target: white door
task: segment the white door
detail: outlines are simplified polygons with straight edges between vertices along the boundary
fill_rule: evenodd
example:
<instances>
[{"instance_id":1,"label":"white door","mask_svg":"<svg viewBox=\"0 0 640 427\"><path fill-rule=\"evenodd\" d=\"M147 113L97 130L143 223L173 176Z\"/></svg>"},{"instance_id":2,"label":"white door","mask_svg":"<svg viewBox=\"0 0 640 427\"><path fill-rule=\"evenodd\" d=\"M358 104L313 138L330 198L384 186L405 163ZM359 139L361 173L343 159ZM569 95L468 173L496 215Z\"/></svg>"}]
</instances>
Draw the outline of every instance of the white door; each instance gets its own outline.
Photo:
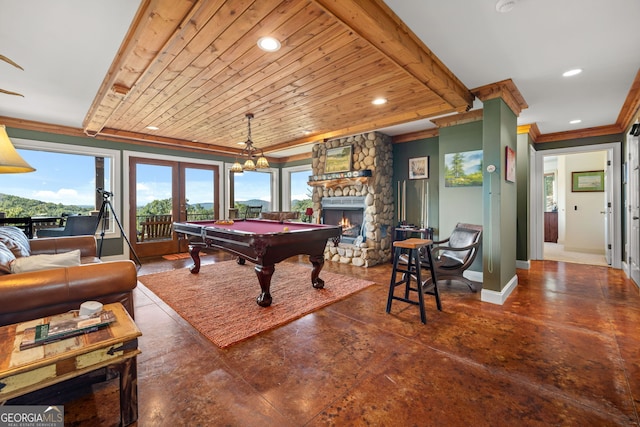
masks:
<instances>
[{"instance_id":1,"label":"white door","mask_svg":"<svg viewBox=\"0 0 640 427\"><path fill-rule=\"evenodd\" d=\"M629 220L629 248L628 259L630 274L633 281L640 287L640 184L639 155L639 137L630 137L628 141L629 145L628 180Z\"/></svg>"}]
</instances>

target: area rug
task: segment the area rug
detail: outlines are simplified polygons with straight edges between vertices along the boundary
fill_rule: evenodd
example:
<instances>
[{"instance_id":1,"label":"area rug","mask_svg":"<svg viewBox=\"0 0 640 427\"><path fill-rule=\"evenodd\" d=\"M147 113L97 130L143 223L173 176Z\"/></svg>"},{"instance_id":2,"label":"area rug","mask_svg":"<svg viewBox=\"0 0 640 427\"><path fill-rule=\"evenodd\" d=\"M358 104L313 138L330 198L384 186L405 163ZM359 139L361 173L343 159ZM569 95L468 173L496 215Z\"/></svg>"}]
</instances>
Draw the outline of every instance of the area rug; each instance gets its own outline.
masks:
<instances>
[{"instance_id":1,"label":"area rug","mask_svg":"<svg viewBox=\"0 0 640 427\"><path fill-rule=\"evenodd\" d=\"M199 274L191 274L188 268L141 276L137 279L141 282L207 338L219 347L223 348L268 330L275 328L342 299L373 284L373 282L349 277L326 271L320 272L320 278L325 281L325 287L317 290L311 286L311 264L307 266L293 263L282 263L276 264L271 283L272 306L262 308L256 304L256 298L260 293L260 288L253 264L238 265L235 260L201 266Z\"/></svg>"}]
</instances>

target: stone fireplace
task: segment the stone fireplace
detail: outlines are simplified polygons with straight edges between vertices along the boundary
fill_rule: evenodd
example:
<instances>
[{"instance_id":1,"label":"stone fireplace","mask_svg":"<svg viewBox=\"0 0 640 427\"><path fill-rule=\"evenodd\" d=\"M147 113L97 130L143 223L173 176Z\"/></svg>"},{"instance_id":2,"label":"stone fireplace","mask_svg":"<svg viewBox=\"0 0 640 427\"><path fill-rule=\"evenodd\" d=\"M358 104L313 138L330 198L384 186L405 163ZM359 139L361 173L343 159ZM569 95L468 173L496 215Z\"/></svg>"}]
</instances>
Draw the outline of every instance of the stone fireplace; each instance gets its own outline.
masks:
<instances>
[{"instance_id":1,"label":"stone fireplace","mask_svg":"<svg viewBox=\"0 0 640 427\"><path fill-rule=\"evenodd\" d=\"M343 237L337 246L330 240L325 250L325 260L367 267L391 260L392 229L394 218L394 204L392 183L393 163L391 137L377 132L371 132L316 144L313 148L312 157L312 167L313 175L308 183L314 188L312 197L314 212L319 212L318 221L343 226ZM338 173L326 172L327 150L348 145L352 147L351 167L349 171Z\"/></svg>"}]
</instances>

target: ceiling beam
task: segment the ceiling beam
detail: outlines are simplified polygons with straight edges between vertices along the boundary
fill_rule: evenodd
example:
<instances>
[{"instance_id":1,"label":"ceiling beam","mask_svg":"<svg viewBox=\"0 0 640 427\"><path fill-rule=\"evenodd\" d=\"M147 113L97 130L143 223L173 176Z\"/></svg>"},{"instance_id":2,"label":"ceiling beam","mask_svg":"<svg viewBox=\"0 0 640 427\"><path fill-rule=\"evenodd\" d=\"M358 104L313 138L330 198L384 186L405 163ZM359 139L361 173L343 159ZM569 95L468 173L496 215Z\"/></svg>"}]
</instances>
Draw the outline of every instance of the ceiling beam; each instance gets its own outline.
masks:
<instances>
[{"instance_id":1,"label":"ceiling beam","mask_svg":"<svg viewBox=\"0 0 640 427\"><path fill-rule=\"evenodd\" d=\"M333 0L313 0L326 11L334 16L359 35L427 88L436 93L454 109L459 112L467 111L472 107L474 97L465 86L436 56L400 19L382 0L355 1Z\"/></svg>"}]
</instances>

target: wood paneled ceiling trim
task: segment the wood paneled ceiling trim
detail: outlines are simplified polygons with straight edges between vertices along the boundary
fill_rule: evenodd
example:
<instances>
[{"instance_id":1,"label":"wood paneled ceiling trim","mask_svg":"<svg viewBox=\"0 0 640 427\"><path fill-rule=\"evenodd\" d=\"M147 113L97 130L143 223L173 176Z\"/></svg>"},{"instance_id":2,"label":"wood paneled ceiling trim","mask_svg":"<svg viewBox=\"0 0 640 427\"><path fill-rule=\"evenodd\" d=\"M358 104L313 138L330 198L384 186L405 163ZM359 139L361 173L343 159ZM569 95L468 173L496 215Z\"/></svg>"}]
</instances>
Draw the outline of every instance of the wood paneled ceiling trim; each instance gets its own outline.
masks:
<instances>
[{"instance_id":1,"label":"wood paneled ceiling trim","mask_svg":"<svg viewBox=\"0 0 640 427\"><path fill-rule=\"evenodd\" d=\"M83 123L86 135L125 136L131 139L175 141L177 145L210 144L212 148L236 152L237 142L245 139L243 119L248 112L255 114L253 126L256 145L267 152L332 137L337 137L450 113L467 111L472 105L473 95L403 23L382 1L276 0L150 0L143 3ZM256 46L257 38L266 35L278 36L283 46L277 53L263 53ZM370 102L377 97L388 98L388 104L374 107ZM148 131L148 125L158 126L158 131Z\"/></svg>"},{"instance_id":2,"label":"wood paneled ceiling trim","mask_svg":"<svg viewBox=\"0 0 640 427\"><path fill-rule=\"evenodd\" d=\"M479 121L483 119L483 109L477 109L469 112L465 113L442 117L435 119L430 120L440 128L446 127Z\"/></svg>"}]
</instances>

